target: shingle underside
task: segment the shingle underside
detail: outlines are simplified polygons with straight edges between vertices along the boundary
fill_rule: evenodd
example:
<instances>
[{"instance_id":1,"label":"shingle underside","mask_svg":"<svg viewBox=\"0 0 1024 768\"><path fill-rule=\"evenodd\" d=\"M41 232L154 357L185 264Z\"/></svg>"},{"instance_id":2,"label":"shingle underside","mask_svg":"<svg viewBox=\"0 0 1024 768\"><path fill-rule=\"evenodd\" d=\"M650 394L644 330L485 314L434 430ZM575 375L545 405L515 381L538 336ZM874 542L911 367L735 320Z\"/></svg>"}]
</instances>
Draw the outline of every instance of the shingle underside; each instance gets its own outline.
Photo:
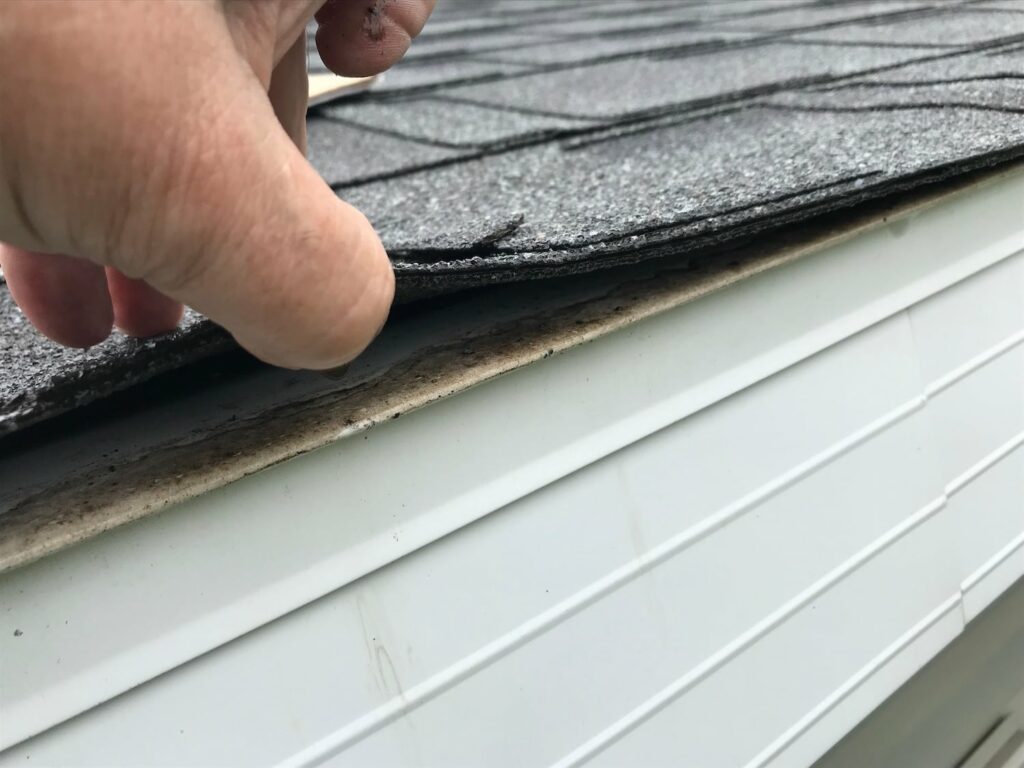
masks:
<instances>
[{"instance_id":1,"label":"shingle underside","mask_svg":"<svg viewBox=\"0 0 1024 768\"><path fill-rule=\"evenodd\" d=\"M484 285L601 269L654 257L698 257L705 250L812 216L1024 155L1024 3L1019 0L850 0L846 2L787 0L441 0L435 17L403 62L371 93L319 109L308 116L310 159L340 196L368 213L392 255L404 299ZM31 332L0 285L0 435L224 347L225 337L195 315L175 336L146 343L116 337L87 353L61 350Z\"/></svg>"}]
</instances>

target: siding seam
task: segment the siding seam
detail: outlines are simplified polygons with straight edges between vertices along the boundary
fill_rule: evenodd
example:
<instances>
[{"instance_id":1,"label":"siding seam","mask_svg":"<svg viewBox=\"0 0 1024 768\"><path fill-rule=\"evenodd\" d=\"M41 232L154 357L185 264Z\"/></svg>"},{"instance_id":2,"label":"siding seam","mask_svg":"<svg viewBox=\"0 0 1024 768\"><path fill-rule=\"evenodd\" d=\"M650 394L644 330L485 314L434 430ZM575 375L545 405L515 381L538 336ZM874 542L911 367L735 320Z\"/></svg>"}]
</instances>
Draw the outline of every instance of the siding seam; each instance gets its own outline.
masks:
<instances>
[{"instance_id":1,"label":"siding seam","mask_svg":"<svg viewBox=\"0 0 1024 768\"><path fill-rule=\"evenodd\" d=\"M962 610L962 593L958 591L945 600L869 662L765 749L746 764L743 768L763 768L776 758L827 714L833 710L873 676L951 612L955 611L960 614L958 633L966 626Z\"/></svg>"},{"instance_id":2,"label":"siding seam","mask_svg":"<svg viewBox=\"0 0 1024 768\"><path fill-rule=\"evenodd\" d=\"M931 383L925 388L926 395L930 398L939 394L977 370L1000 357L1018 345L1024 342L1024 328L1022 330L1012 335Z\"/></svg>"},{"instance_id":3,"label":"siding seam","mask_svg":"<svg viewBox=\"0 0 1024 768\"><path fill-rule=\"evenodd\" d=\"M1024 545L1024 531L962 582L958 592L881 654L869 663L820 703L786 732L745 766L745 768L762 768L805 733L819 720L838 705L914 640L925 632L950 610L957 609L960 615L961 630L970 622L965 601L966 593L1011 556ZM1010 455L1024 443L1024 432L998 448L961 477L969 478L955 488L956 492ZM947 500L951 495L950 484L947 488ZM970 368L975 370L981 365Z\"/></svg>"},{"instance_id":4,"label":"siding seam","mask_svg":"<svg viewBox=\"0 0 1024 768\"><path fill-rule=\"evenodd\" d=\"M953 480L945 487L945 494L951 498L980 477L991 468L1011 455L1024 444L1024 432L1021 432L996 449Z\"/></svg>"},{"instance_id":5,"label":"siding seam","mask_svg":"<svg viewBox=\"0 0 1024 768\"><path fill-rule=\"evenodd\" d=\"M403 697L393 699L280 763L281 766L314 766L363 739L405 714L432 699L578 613L604 596L621 587L714 532L722 528L776 495L921 409L926 399L921 396L913 399L737 501L648 551L644 556L629 562L473 653L439 673L406 691ZM888 532L869 547L877 545L895 532L916 525L921 511ZM945 504L944 495L924 509L929 515Z\"/></svg>"},{"instance_id":6,"label":"siding seam","mask_svg":"<svg viewBox=\"0 0 1024 768\"><path fill-rule=\"evenodd\" d=\"M630 582L710 535L911 415L923 409L929 397L925 394L913 399L766 484L602 578L423 682L280 763L281 766L314 766L367 737L411 711L428 702L590 606L598 600ZM629 715L618 723L628 721L620 731L615 723L603 733L616 732L605 742L600 734L554 765L560 768L579 765L602 751L790 617L809 602L946 506L950 497L1024 444L1024 432L1005 443L947 486L941 495L736 638L634 712L638 718L634 723ZM1017 334L974 359L990 361L1017 345ZM985 363L958 367L958 377L950 380L943 390ZM670 692L670 697L661 703L660 698ZM962 606L962 589L957 594Z\"/></svg>"},{"instance_id":7,"label":"siding seam","mask_svg":"<svg viewBox=\"0 0 1024 768\"><path fill-rule=\"evenodd\" d=\"M593 758L673 702L681 695L780 625L817 598L946 507L947 499L943 494L831 571L802 592L785 603L718 651L605 730L554 764L551 768L574 768ZM959 601L959 590L955 598Z\"/></svg>"},{"instance_id":8,"label":"siding seam","mask_svg":"<svg viewBox=\"0 0 1024 768\"><path fill-rule=\"evenodd\" d=\"M961 592L965 594L974 588L1003 563L1024 547L1024 531L1023 531L1013 539L966 579L962 582Z\"/></svg>"}]
</instances>

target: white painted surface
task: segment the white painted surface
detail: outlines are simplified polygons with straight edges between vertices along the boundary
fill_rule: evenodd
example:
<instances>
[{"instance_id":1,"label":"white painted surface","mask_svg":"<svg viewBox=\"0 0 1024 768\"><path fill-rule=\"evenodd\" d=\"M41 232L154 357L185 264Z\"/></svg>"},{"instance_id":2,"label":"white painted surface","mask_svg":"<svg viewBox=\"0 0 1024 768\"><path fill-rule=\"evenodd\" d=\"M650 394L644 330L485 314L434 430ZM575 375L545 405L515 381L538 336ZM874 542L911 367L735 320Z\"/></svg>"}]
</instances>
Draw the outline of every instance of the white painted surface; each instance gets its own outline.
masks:
<instances>
[{"instance_id":1,"label":"white painted surface","mask_svg":"<svg viewBox=\"0 0 1024 768\"><path fill-rule=\"evenodd\" d=\"M0 612L24 634L0 636L0 740L4 765L255 765L570 765L807 766L949 640L1024 570L1024 181L1019 176L925 212L905 226L883 229L529 367L403 418L0 577Z\"/></svg>"}]
</instances>

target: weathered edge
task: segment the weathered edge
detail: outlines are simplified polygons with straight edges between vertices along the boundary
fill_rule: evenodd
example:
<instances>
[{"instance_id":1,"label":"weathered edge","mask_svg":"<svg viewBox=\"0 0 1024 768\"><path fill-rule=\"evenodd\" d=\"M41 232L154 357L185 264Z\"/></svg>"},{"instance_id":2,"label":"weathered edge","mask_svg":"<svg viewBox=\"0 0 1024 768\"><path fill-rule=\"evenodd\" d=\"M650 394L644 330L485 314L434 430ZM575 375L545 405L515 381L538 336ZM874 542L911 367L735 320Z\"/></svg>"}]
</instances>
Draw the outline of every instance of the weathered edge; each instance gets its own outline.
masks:
<instances>
[{"instance_id":1,"label":"weathered edge","mask_svg":"<svg viewBox=\"0 0 1024 768\"><path fill-rule=\"evenodd\" d=\"M142 457L126 460L107 478L92 478L89 487L79 475L28 499L0 517L0 573L20 567L48 555L345 438L549 356L587 342L721 290L740 281L823 250L999 180L1024 166L1020 164L932 188L927 194L880 204L858 213L778 233L772 239L703 263L695 268L667 268L653 278L616 285L600 298L556 309L524 320L500 325L473 339L456 338L421 349L375 379L356 387L279 407L190 444L175 444Z\"/></svg>"}]
</instances>

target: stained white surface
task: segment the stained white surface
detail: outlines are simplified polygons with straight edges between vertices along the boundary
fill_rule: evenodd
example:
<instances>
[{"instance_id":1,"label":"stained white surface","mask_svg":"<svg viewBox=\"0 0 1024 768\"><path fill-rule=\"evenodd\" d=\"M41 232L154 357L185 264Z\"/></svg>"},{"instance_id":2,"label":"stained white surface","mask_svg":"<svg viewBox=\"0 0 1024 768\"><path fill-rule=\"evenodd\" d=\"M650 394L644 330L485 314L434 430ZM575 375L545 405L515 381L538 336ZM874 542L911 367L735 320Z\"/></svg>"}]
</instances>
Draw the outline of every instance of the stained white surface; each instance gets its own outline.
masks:
<instances>
[{"instance_id":1,"label":"stained white surface","mask_svg":"<svg viewBox=\"0 0 1024 768\"><path fill-rule=\"evenodd\" d=\"M541 765L807 765L937 651L1013 579L1024 564L1013 545L1024 531L1024 278L1023 183L1017 178L955 203L964 215L950 218L942 205L897 228L880 230L476 388L471 391L1 577L0 607L23 634L0 636L0 740L4 765L255 765Z\"/></svg>"}]
</instances>

